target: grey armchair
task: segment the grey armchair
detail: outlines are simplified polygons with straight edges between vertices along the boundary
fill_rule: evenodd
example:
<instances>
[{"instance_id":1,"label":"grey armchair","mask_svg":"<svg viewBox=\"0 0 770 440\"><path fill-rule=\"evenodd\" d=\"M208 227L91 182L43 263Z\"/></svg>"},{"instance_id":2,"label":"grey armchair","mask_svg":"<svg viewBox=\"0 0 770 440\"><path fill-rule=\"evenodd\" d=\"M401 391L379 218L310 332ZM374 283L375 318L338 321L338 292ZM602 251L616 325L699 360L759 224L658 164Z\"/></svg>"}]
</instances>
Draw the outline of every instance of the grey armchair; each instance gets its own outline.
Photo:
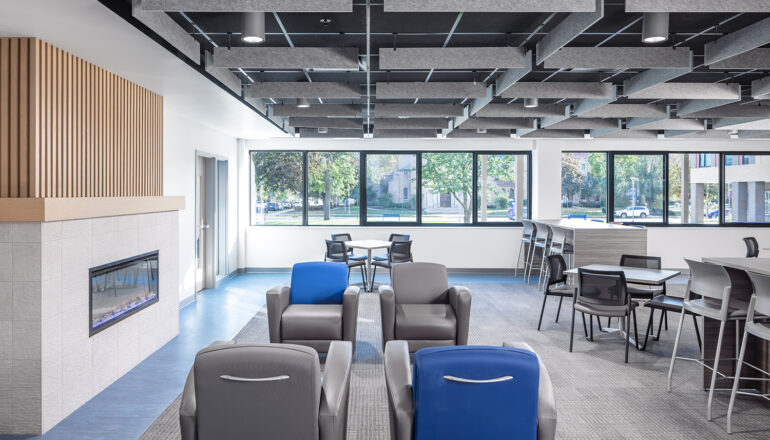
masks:
<instances>
[{"instance_id":1,"label":"grey armchair","mask_svg":"<svg viewBox=\"0 0 770 440\"><path fill-rule=\"evenodd\" d=\"M386 344L384 352L384 365L388 400L391 440L413 440L415 431L415 409L413 389L413 374L407 341L391 341ZM545 365L538 355L539 375L537 402L537 422L536 431L538 440L554 440L556 436L557 413L552 382ZM479 408L487 417L505 419L511 414L517 413L520 408L498 407L492 403L491 408ZM481 387L476 395L481 402L485 401L485 393L496 392L487 388L504 377L487 383L483 381L476 382ZM484 438L517 438L520 432L504 431L493 437L481 437ZM504 343L503 346L534 352L526 343ZM479 425L467 426L468 431L478 431ZM427 406L420 411L434 411L435 407ZM475 407L477 402L464 402ZM459 380L445 375L444 379ZM485 347L466 347L483 349ZM473 433L466 437L473 438Z\"/></svg>"},{"instance_id":2,"label":"grey armchair","mask_svg":"<svg viewBox=\"0 0 770 440\"><path fill-rule=\"evenodd\" d=\"M260 438L281 439L344 440L346 435L347 411L352 355L351 342L333 341L330 346L322 374L317 352L308 347L285 344L216 344L202 350L197 354L183 391L180 409L181 440L232 440Z\"/></svg>"},{"instance_id":3,"label":"grey armchair","mask_svg":"<svg viewBox=\"0 0 770 440\"><path fill-rule=\"evenodd\" d=\"M468 288L460 286L448 286L447 271L445 266L433 263L406 263L395 265L392 270L392 286L379 286L381 308L383 344L395 339L408 341L409 351L413 353L422 348L434 346L467 345L468 338L471 304L471 293Z\"/></svg>"}]
</instances>

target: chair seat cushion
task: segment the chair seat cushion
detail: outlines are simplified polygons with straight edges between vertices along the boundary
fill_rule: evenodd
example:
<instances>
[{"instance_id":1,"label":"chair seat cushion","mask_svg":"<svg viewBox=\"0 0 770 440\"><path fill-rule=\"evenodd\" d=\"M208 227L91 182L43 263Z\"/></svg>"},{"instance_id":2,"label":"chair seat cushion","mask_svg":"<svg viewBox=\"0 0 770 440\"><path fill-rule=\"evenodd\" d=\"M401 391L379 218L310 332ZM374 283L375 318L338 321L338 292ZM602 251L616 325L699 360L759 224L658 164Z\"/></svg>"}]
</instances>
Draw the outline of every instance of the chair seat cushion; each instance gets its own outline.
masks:
<instances>
[{"instance_id":1,"label":"chair seat cushion","mask_svg":"<svg viewBox=\"0 0 770 440\"><path fill-rule=\"evenodd\" d=\"M575 290L576 290L577 286L572 284L561 284L551 287L550 285L548 291L550 295L573 296Z\"/></svg>"},{"instance_id":2,"label":"chair seat cushion","mask_svg":"<svg viewBox=\"0 0 770 440\"><path fill-rule=\"evenodd\" d=\"M352 254L348 256L349 261L350 260L365 260L367 259L367 255L364 255Z\"/></svg>"},{"instance_id":3,"label":"chair seat cushion","mask_svg":"<svg viewBox=\"0 0 770 440\"><path fill-rule=\"evenodd\" d=\"M292 304L284 310L281 320L281 336L283 340L342 340L342 323L343 309L342 305L314 305Z\"/></svg>"},{"instance_id":4,"label":"chair seat cushion","mask_svg":"<svg viewBox=\"0 0 770 440\"><path fill-rule=\"evenodd\" d=\"M699 315L701 315L715 319L719 319L720 305L721 301L704 298L684 301L687 310ZM728 308L728 318L735 318L744 317L747 315L748 303L735 301L732 301L730 306Z\"/></svg>"},{"instance_id":5,"label":"chair seat cushion","mask_svg":"<svg viewBox=\"0 0 770 440\"><path fill-rule=\"evenodd\" d=\"M386 254L379 254L373 256L373 259L379 261L388 261L388 255Z\"/></svg>"},{"instance_id":6,"label":"chair seat cushion","mask_svg":"<svg viewBox=\"0 0 770 440\"><path fill-rule=\"evenodd\" d=\"M456 330L457 324L456 317L451 305L445 304L395 304L395 333L396 339L404 339L445 340L456 339Z\"/></svg>"},{"instance_id":7,"label":"chair seat cushion","mask_svg":"<svg viewBox=\"0 0 770 440\"><path fill-rule=\"evenodd\" d=\"M665 295L657 295L651 300L646 303L645 307L675 312L681 312L683 305L683 299L681 298L672 297Z\"/></svg>"},{"instance_id":8,"label":"chair seat cushion","mask_svg":"<svg viewBox=\"0 0 770 440\"><path fill-rule=\"evenodd\" d=\"M621 306L604 306L591 304L583 302L579 302L574 305L574 307L577 312L587 313L593 315L608 317L621 317L626 316L625 307ZM632 309L638 306L637 301L631 301L631 307Z\"/></svg>"}]
</instances>

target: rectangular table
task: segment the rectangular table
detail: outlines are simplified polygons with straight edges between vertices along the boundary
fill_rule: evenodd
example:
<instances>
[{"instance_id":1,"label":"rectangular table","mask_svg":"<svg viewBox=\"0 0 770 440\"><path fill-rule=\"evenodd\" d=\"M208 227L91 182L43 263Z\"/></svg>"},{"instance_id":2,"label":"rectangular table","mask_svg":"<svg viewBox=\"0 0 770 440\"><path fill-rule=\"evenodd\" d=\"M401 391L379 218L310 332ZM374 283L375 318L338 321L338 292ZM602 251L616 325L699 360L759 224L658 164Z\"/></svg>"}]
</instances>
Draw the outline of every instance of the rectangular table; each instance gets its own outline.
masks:
<instances>
[{"instance_id":1,"label":"rectangular table","mask_svg":"<svg viewBox=\"0 0 770 440\"><path fill-rule=\"evenodd\" d=\"M373 284L374 280L372 274L372 251L376 249L388 249L391 245L391 241L377 240L354 240L350 241L346 241L345 243L347 247L352 248L365 249L367 252L367 259L366 263L367 275L369 287L369 292L373 291Z\"/></svg>"}]
</instances>

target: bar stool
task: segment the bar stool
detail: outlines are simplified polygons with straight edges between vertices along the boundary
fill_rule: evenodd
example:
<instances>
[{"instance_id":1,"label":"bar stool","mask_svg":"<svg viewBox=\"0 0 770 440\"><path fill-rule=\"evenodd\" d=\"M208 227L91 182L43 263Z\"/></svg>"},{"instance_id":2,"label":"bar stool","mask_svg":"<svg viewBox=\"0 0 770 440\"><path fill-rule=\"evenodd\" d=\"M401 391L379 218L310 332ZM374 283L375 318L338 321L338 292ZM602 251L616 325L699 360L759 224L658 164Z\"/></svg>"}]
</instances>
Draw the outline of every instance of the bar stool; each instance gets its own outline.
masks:
<instances>
[{"instance_id":1,"label":"bar stool","mask_svg":"<svg viewBox=\"0 0 770 440\"><path fill-rule=\"evenodd\" d=\"M770 341L770 323L768 319L770 315L770 276L747 272L752 282L754 289L748 308L744 333L737 364L727 416L727 433L732 434L732 417L735 399L737 394L756 396L770 400L770 395L766 394L746 392L738 390L740 379L766 381L766 378L741 378L740 375L743 364L749 334L753 335L766 341ZM770 377L770 372L761 369L747 362L746 365Z\"/></svg>"},{"instance_id":2,"label":"bar stool","mask_svg":"<svg viewBox=\"0 0 770 440\"><path fill-rule=\"evenodd\" d=\"M539 288L544 277L546 259L549 254L550 248L552 243L553 229L550 225L544 224L540 224L541 229L545 230L542 232L539 230L536 236L536 241L534 245L533 256L533 261L538 249L542 250L538 281L538 286ZM530 272L531 274L531 267Z\"/></svg>"},{"instance_id":3,"label":"bar stool","mask_svg":"<svg viewBox=\"0 0 770 440\"><path fill-rule=\"evenodd\" d=\"M519 265L523 258L524 262L524 272L526 275L530 252L532 249L532 243L535 235L536 225L531 221L522 219L523 227L520 247L515 269L515 275L517 277ZM522 251L526 251L525 255Z\"/></svg>"},{"instance_id":4,"label":"bar stool","mask_svg":"<svg viewBox=\"0 0 770 440\"><path fill-rule=\"evenodd\" d=\"M568 268L572 267L571 262L574 255L574 246L570 237L570 230L555 226L551 226L552 231L551 244L549 250L548 255L560 255L564 258ZM546 266L546 270L550 269L550 266Z\"/></svg>"},{"instance_id":5,"label":"bar stool","mask_svg":"<svg viewBox=\"0 0 770 440\"><path fill-rule=\"evenodd\" d=\"M748 306L745 301L738 300L731 297L731 281L726 269L722 266L685 259L691 274L683 303L684 311L694 314L720 321L720 327L713 367L706 364L703 358L703 350L700 358L696 359L681 357L677 356L678 349L686 313L681 313L667 380L667 391L671 391L674 368L676 359L695 361L704 367L712 371L707 408L707 420L712 421L712 407L713 397L717 375L726 378L730 378L718 371L719 361L733 359L720 359L721 348L724 334L725 326L728 321L736 321L736 351L738 347L738 330L740 321L746 318ZM697 299L693 296L698 294L701 298Z\"/></svg>"}]
</instances>

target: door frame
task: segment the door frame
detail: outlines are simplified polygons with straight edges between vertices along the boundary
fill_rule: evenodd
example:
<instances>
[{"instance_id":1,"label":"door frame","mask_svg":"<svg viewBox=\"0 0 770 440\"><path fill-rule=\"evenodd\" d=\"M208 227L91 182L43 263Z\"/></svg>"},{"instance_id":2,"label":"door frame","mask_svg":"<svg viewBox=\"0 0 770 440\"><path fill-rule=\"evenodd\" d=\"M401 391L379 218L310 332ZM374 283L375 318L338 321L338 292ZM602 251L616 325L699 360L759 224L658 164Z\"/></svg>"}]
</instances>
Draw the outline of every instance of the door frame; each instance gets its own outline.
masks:
<instances>
[{"instance_id":1,"label":"door frame","mask_svg":"<svg viewBox=\"0 0 770 440\"><path fill-rule=\"evenodd\" d=\"M201 251L204 256L204 275L203 288L199 290L196 275L195 298L203 290L216 287L218 281L227 275L217 276L217 269L219 265L218 250L218 236L219 220L218 211L220 204L218 186L219 181L218 174L218 164L221 160L228 164L228 177L226 193L229 198L229 158L197 149L195 153L195 213L195 221L193 235L194 244L197 239L198 219L200 195L199 190L206 191L206 219L209 227L201 232L205 235L204 246ZM205 169L204 174L204 182L205 188L200 188L197 181L198 175L199 159L203 159ZM229 235L227 224L229 218L227 200L225 200L224 212L225 234L225 243ZM230 265L229 256L225 253L225 265L228 271ZM197 266L198 254L194 256Z\"/></svg>"}]
</instances>

